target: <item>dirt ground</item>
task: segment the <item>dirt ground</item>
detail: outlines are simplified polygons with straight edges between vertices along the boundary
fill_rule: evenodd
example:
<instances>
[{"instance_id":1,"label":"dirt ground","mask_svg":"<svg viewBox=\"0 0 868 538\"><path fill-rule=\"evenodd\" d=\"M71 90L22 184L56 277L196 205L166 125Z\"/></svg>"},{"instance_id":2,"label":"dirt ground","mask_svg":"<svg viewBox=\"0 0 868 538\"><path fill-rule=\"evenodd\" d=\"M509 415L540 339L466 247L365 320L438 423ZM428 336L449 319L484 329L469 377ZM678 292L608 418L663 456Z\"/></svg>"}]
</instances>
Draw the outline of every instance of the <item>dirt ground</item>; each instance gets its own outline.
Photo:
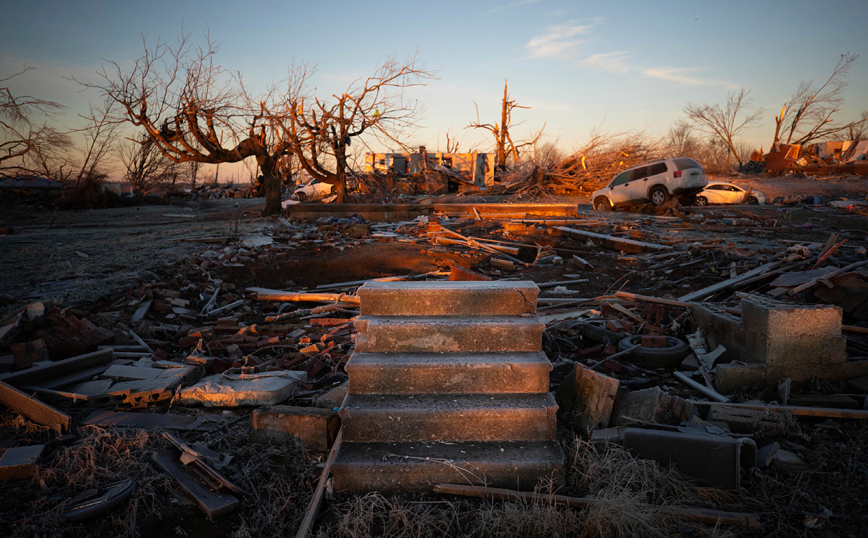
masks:
<instances>
[{"instance_id":1,"label":"dirt ground","mask_svg":"<svg viewBox=\"0 0 868 538\"><path fill-rule=\"evenodd\" d=\"M733 181L760 190L768 197L819 196L825 203L684 209L685 217L638 212L595 213L587 199L572 199L589 231L674 247L666 258L621 253L553 234L552 226L524 225L506 228L500 220L441 220L441 224L464 235L524 245L517 258L531 265L513 271L492 267L490 254L480 249L430 244L424 223L369 223L360 230L345 222L306 223L259 217L259 200L220 200L87 211L64 211L3 205L0 212L0 322L33 300L57 305L117 333L144 298L185 297L192 312L150 311L145 339L166 352L168 360L182 361L190 351L179 339L216 320L195 315L207 299L209 286L222 282L221 304L232 304L247 286L304 291L323 285L399 275L444 274L457 265L496 279L529 279L542 284L580 279L586 282L542 289L539 315L562 312L618 291L675 298L754 268L799 245L825 244L834 235L843 243L826 262L840 266L866 258L868 219L864 214L827 206L829 199L865 199L868 178L740 178ZM569 457L566 494L610 498L609 511L617 514L629 489L633 504L702 499L702 506L759 513L762 526L752 529L719 529L649 518L649 528L620 527L610 516L578 517L560 509L540 514L537 507L505 507L454 500L367 498L330 501L319 528L319 536L590 536L815 536L827 538L868 536L868 519L861 503L868 491L868 428L863 420L808 419L796 422L785 432L755 434L759 446L775 441L803 458L808 466L796 473L764 468L739 495L692 488L655 472L620 452L600 453L562 424L558 427ZM0 494L0 534L19 536L163 536L284 536L295 532L313 492L325 453L249 441L250 409L205 410L178 406L170 401L152 407L158 412L182 415L221 414L226 425L213 433L184 433L183 438L235 456L236 463L225 472L253 494L236 513L209 521L177 486L150 463L151 452L169 447L156 431L80 426L90 409L66 409L73 418L75 439L54 446L51 458L33 480L5 483ZM57 506L82 489L120 477L135 477L140 487L126 511L98 520L70 526L59 520ZM547 331L543 347L553 364L552 389L557 387L572 365L581 360L577 332L569 328ZM341 361L353 350L350 336L343 336L315 380L288 403L304 406L344 377ZM0 416L0 447L57 441L52 432L6 410ZM675 397L697 398L666 370L621 376L629 388L661 387ZM245 298L244 306L225 313L242 327L270 327L265 318L293 311ZM852 394L843 383L818 382L805 389L813 394ZM259 359L298 361L301 344L275 350ZM849 357L868 357L868 340L855 338L847 344ZM733 396L739 401L760 398L773 402L776 394L748 391ZM709 298L728 307L738 303L732 292ZM317 329L296 320L284 332L299 327L318 337ZM575 254L594 266L584 270L570 262ZM480 520L509 522L512 527L478 526ZM245 246L245 238L268 240L267 246ZM766 282L739 291L764 293ZM663 312L664 321L679 321L674 310ZM247 359L223 353L229 362Z\"/></svg>"}]
</instances>

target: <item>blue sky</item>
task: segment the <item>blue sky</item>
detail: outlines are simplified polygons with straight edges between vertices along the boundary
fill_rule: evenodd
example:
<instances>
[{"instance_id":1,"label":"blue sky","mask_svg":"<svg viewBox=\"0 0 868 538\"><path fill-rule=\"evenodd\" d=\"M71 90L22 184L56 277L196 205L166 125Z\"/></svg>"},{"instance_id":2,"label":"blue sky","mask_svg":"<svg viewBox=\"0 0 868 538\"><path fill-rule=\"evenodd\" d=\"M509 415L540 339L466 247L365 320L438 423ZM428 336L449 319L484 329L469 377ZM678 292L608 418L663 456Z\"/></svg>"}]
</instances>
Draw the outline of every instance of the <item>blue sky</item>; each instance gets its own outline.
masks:
<instances>
[{"instance_id":1,"label":"blue sky","mask_svg":"<svg viewBox=\"0 0 868 538\"><path fill-rule=\"evenodd\" d=\"M490 143L484 132L463 129L475 116L474 99L483 121L497 121L504 79L509 79L510 96L532 109L515 111L514 119L526 121L512 133L520 137L546 124L546 135L567 150L579 146L592 128L601 124L604 131L643 129L653 135L664 135L688 102L723 102L727 92L743 86L751 89L755 105L766 109L763 123L744 134L747 140L767 148L773 133L773 117L801 80L825 80L841 53L859 54L850 77L846 107L839 118L855 118L868 107L868 1L791 2L775 1L623 1L615 3L536 0L465 2L228 2L158 1L79 1L8 2L4 9L4 30L0 37L0 74L7 75L27 64L38 68L10 82L13 91L62 102L74 113L96 99L65 78L94 79L93 73L108 59L127 65L142 53L142 36L173 40L185 29L198 37L207 32L220 44L219 60L227 69L243 71L249 84L263 86L279 79L294 60L317 66L316 85L321 92L341 93L352 80L372 73L377 64L389 56L402 58L416 54L427 67L437 71L437 79L413 93L427 106L422 128L412 139L431 148L445 145L445 132L451 128L467 148L487 149Z\"/></svg>"}]
</instances>

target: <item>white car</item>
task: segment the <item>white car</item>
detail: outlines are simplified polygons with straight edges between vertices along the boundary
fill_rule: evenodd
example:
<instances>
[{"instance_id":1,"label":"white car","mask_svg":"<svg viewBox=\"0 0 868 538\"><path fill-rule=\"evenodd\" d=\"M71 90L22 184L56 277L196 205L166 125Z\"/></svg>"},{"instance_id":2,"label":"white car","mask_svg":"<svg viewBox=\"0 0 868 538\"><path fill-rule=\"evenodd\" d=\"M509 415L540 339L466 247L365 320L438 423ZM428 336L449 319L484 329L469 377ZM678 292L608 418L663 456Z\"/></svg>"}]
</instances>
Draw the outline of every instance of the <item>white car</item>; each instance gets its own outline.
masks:
<instances>
[{"instance_id":1,"label":"white car","mask_svg":"<svg viewBox=\"0 0 868 538\"><path fill-rule=\"evenodd\" d=\"M336 186L329 184L313 180L308 183L301 185L293 192L291 198L300 202L318 200L328 197L336 192Z\"/></svg>"},{"instance_id":2,"label":"white car","mask_svg":"<svg viewBox=\"0 0 868 538\"><path fill-rule=\"evenodd\" d=\"M708 183L708 179L700 164L691 158L678 157L647 162L627 169L619 174L605 187L594 192L591 197L594 210L607 211L621 205L650 202L656 206L662 205L672 196L689 197L701 191Z\"/></svg>"},{"instance_id":3,"label":"white car","mask_svg":"<svg viewBox=\"0 0 868 538\"><path fill-rule=\"evenodd\" d=\"M696 197L696 205L705 206L711 204L749 204L753 205L766 203L766 198L764 194L755 190L747 190L737 185L731 183L721 182L710 182Z\"/></svg>"}]
</instances>

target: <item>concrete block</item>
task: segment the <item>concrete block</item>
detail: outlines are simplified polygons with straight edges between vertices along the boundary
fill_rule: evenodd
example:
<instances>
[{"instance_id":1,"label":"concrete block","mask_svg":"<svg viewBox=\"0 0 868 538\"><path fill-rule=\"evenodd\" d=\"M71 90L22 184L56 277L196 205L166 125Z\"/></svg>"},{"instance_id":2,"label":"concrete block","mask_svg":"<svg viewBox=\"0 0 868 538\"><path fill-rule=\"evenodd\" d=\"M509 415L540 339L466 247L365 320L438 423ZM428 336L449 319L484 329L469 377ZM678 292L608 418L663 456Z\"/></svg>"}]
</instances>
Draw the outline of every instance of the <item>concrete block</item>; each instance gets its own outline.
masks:
<instances>
[{"instance_id":1,"label":"concrete block","mask_svg":"<svg viewBox=\"0 0 868 538\"><path fill-rule=\"evenodd\" d=\"M567 376L556 392L556 400L559 406L558 416L566 421L574 428L582 432L589 431L599 428L604 428L608 426L619 384L618 380L584 368L581 364L576 364L572 375Z\"/></svg>"},{"instance_id":2,"label":"concrete block","mask_svg":"<svg viewBox=\"0 0 868 538\"><path fill-rule=\"evenodd\" d=\"M350 391L355 394L372 394L493 393L548 393L549 375L553 366L543 352L513 353L463 353L455 354L433 353L375 353L355 352L344 367L349 376Z\"/></svg>"},{"instance_id":3,"label":"concrete block","mask_svg":"<svg viewBox=\"0 0 868 538\"><path fill-rule=\"evenodd\" d=\"M233 407L249 405L276 405L290 397L293 389L299 382L306 379L306 372L283 371L230 377L221 374L205 377L199 383L181 390L179 394L179 404L184 405L201 405L207 407Z\"/></svg>"},{"instance_id":4,"label":"concrete block","mask_svg":"<svg viewBox=\"0 0 868 538\"><path fill-rule=\"evenodd\" d=\"M555 441L541 442L470 442L443 444L439 443L359 443L343 442L332 466L334 491L340 495L362 494L372 491L388 494L403 492L418 493L430 492L437 483L448 483L482 485L531 491L541 478L553 477L557 486L562 480L564 455L559 443Z\"/></svg>"},{"instance_id":5,"label":"concrete block","mask_svg":"<svg viewBox=\"0 0 868 538\"><path fill-rule=\"evenodd\" d=\"M715 405L710 408L707 417L708 421L720 421L725 422L733 433L753 433L759 431L765 435L771 437L779 435L795 422L792 415L786 412L773 412L766 410L755 410L736 407L729 407L725 405ZM761 405L763 402L755 402Z\"/></svg>"},{"instance_id":6,"label":"concrete block","mask_svg":"<svg viewBox=\"0 0 868 538\"><path fill-rule=\"evenodd\" d=\"M331 409L312 407L274 406L264 407L254 410L251 416L251 440L256 442L269 441L275 441L286 444L293 444L297 446L319 451L328 450L333 442L340 426L340 422L337 413Z\"/></svg>"},{"instance_id":7,"label":"concrete block","mask_svg":"<svg viewBox=\"0 0 868 538\"><path fill-rule=\"evenodd\" d=\"M732 363L728 364L717 364L715 368L714 384L717 391L723 394L729 394L741 390L743 386L750 390L759 389L763 387L766 383L766 368L764 364L747 364Z\"/></svg>"},{"instance_id":8,"label":"concrete block","mask_svg":"<svg viewBox=\"0 0 868 538\"><path fill-rule=\"evenodd\" d=\"M622 391L616 398L612 413L611 425L630 424L629 418L658 423L672 423L677 424L689 419L697 413L691 404L685 400L670 395L658 387L634 391Z\"/></svg>"},{"instance_id":9,"label":"concrete block","mask_svg":"<svg viewBox=\"0 0 868 538\"><path fill-rule=\"evenodd\" d=\"M534 318L506 317L477 318L471 317L438 318L406 317L372 317L360 316L355 322L357 333L355 350L361 352L447 352L452 353L483 352L530 352L541 351L542 335L545 326Z\"/></svg>"},{"instance_id":10,"label":"concrete block","mask_svg":"<svg viewBox=\"0 0 868 538\"><path fill-rule=\"evenodd\" d=\"M0 481L22 478L27 478L34 475L36 471L38 461L46 447L43 445L32 445L22 447L10 448L6 450L0 460Z\"/></svg>"},{"instance_id":11,"label":"concrete block","mask_svg":"<svg viewBox=\"0 0 868 538\"><path fill-rule=\"evenodd\" d=\"M343 439L348 442L408 442L431 441L542 441L555 439L557 405L552 395L546 394L477 395L457 394L435 395L349 395L340 411L343 427Z\"/></svg>"},{"instance_id":12,"label":"concrete block","mask_svg":"<svg viewBox=\"0 0 868 538\"><path fill-rule=\"evenodd\" d=\"M363 316L517 316L536 313L536 300L540 289L532 281L442 281L440 282L367 282L356 292L360 298L360 311Z\"/></svg>"},{"instance_id":13,"label":"concrete block","mask_svg":"<svg viewBox=\"0 0 868 538\"><path fill-rule=\"evenodd\" d=\"M341 406L348 392L348 383L344 382L316 399L313 406L326 409L337 409Z\"/></svg>"}]
</instances>

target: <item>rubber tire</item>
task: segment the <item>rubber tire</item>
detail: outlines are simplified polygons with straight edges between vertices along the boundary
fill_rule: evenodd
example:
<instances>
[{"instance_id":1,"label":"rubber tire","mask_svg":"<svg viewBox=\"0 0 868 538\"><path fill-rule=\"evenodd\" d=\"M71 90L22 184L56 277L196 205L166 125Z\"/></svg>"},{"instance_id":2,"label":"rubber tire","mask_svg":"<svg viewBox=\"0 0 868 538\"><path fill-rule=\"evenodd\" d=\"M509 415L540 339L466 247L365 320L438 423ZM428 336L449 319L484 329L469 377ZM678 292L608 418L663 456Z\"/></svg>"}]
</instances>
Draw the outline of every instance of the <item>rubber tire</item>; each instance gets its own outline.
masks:
<instances>
[{"instance_id":1,"label":"rubber tire","mask_svg":"<svg viewBox=\"0 0 868 538\"><path fill-rule=\"evenodd\" d=\"M660 206L664 204L669 198L669 193L664 187L658 186L652 189L649 193L649 198L652 204L656 206Z\"/></svg>"},{"instance_id":2,"label":"rubber tire","mask_svg":"<svg viewBox=\"0 0 868 538\"><path fill-rule=\"evenodd\" d=\"M300 202L305 202L307 199L307 194L303 192L300 192L296 194L296 199Z\"/></svg>"},{"instance_id":3,"label":"rubber tire","mask_svg":"<svg viewBox=\"0 0 868 538\"><path fill-rule=\"evenodd\" d=\"M603 212L611 211L612 207L608 200L604 197L600 197L594 201L593 206L595 210Z\"/></svg>"},{"instance_id":4,"label":"rubber tire","mask_svg":"<svg viewBox=\"0 0 868 538\"><path fill-rule=\"evenodd\" d=\"M330 189L330 195L334 195L338 192L337 191L336 185L332 185Z\"/></svg>"},{"instance_id":5,"label":"rubber tire","mask_svg":"<svg viewBox=\"0 0 868 538\"><path fill-rule=\"evenodd\" d=\"M681 362L690 354L691 349L687 343L682 340L673 337L667 336L667 347L663 348L647 348L643 347L636 350L632 353L636 360L635 362L641 366L652 368L674 368L680 366ZM641 343L642 335L633 335L622 339L618 344L619 351L623 351Z\"/></svg>"},{"instance_id":6,"label":"rubber tire","mask_svg":"<svg viewBox=\"0 0 868 538\"><path fill-rule=\"evenodd\" d=\"M708 205L708 201L706 197L702 196L697 196L696 199L696 205L700 206L704 206L703 207Z\"/></svg>"},{"instance_id":7,"label":"rubber tire","mask_svg":"<svg viewBox=\"0 0 868 538\"><path fill-rule=\"evenodd\" d=\"M748 204L751 205L758 205L759 203L757 198L752 196L748 199Z\"/></svg>"}]
</instances>

